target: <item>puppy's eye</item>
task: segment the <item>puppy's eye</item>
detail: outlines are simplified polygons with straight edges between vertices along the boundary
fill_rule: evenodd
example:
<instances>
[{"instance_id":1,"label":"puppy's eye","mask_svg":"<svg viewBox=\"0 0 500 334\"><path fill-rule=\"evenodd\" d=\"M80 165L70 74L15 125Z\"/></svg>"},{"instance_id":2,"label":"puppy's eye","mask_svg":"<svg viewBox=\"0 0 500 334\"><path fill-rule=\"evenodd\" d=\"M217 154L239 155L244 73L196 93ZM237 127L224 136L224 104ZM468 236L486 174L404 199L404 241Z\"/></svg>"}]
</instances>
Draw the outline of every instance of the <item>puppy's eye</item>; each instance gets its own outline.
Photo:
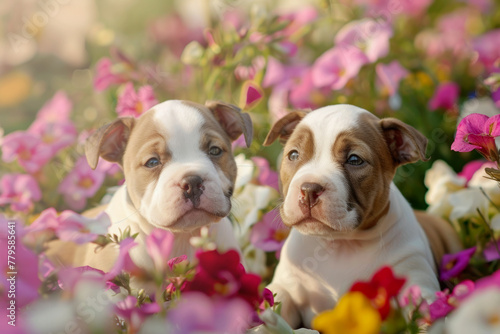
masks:
<instances>
[{"instance_id":1,"label":"puppy's eye","mask_svg":"<svg viewBox=\"0 0 500 334\"><path fill-rule=\"evenodd\" d=\"M221 155L223 151L220 147L216 146L211 146L209 149L208 154L212 156L219 156Z\"/></svg>"},{"instance_id":2,"label":"puppy's eye","mask_svg":"<svg viewBox=\"0 0 500 334\"><path fill-rule=\"evenodd\" d=\"M160 165L160 161L156 158L150 158L145 164L144 166L148 168L153 168L159 165Z\"/></svg>"},{"instance_id":3,"label":"puppy's eye","mask_svg":"<svg viewBox=\"0 0 500 334\"><path fill-rule=\"evenodd\" d=\"M358 166L363 164L365 162L360 157L354 154L353 154L349 156L346 162L348 164Z\"/></svg>"},{"instance_id":4,"label":"puppy's eye","mask_svg":"<svg viewBox=\"0 0 500 334\"><path fill-rule=\"evenodd\" d=\"M297 150L293 150L288 153L288 159L291 161L295 161L299 159L299 152Z\"/></svg>"}]
</instances>

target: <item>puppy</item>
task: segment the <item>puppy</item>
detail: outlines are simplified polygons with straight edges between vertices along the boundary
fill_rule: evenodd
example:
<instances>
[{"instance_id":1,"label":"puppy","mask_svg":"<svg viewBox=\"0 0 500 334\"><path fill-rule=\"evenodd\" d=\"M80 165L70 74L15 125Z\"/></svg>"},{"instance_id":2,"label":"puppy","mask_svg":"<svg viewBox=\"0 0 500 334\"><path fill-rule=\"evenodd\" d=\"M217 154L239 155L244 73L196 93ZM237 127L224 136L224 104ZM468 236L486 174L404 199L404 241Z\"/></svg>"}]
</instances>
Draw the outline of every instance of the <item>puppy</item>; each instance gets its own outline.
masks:
<instances>
[{"instance_id":1,"label":"puppy","mask_svg":"<svg viewBox=\"0 0 500 334\"><path fill-rule=\"evenodd\" d=\"M88 216L97 215L103 208L113 222L108 232L118 235L129 227L132 234L138 234L135 240L139 245L132 249L131 256L135 263L146 269L152 268L153 262L146 251L145 240L154 228L170 230L175 236L171 257L187 255L189 259L193 259L195 250L189 243L190 238L199 234L201 227L209 225L211 235L222 249L239 248L228 217L231 207L231 200L237 169L230 144L243 133L247 145L251 144L253 128L249 115L241 112L236 106L220 102L208 102L204 105L183 101L170 100L157 105L138 118L124 117L100 128L86 140L85 150L88 163L94 170L97 166L99 157L120 164L124 172L126 182L113 196L109 204L86 212ZM111 244L98 251L93 245L77 248L72 255L73 265L89 265L107 272L113 265L117 255L117 247ZM68 262L67 258L58 262Z\"/></svg>"},{"instance_id":2,"label":"puppy","mask_svg":"<svg viewBox=\"0 0 500 334\"><path fill-rule=\"evenodd\" d=\"M392 182L396 169L400 165L425 159L426 138L415 129L394 118L380 119L367 111L351 105L336 105L322 108L308 113L301 111L293 112L284 117L273 126L263 145L269 145L277 139L285 145L280 171L281 188L284 198L280 211L283 222L293 228L283 247L280 260L269 288L282 303L282 316L293 328L302 325L310 328L312 319L320 312L333 308L341 296L358 280L368 280L382 265L390 265L397 275L408 277L407 286L415 284L419 285L425 298L432 298L439 289L436 267L428 240L409 204ZM441 240L448 241L444 252L453 251L460 243L455 235L444 235ZM438 233L442 230L432 228L432 224L428 224L429 229Z\"/></svg>"}]
</instances>

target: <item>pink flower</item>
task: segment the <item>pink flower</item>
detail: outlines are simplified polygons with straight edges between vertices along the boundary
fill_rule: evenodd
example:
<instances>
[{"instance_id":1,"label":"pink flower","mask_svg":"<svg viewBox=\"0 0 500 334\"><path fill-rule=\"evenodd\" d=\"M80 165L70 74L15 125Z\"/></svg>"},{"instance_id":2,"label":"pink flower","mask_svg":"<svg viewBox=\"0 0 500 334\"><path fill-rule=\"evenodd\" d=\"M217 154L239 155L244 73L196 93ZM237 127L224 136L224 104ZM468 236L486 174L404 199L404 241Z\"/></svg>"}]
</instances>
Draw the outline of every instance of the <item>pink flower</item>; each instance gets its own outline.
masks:
<instances>
[{"instance_id":1,"label":"pink flower","mask_svg":"<svg viewBox=\"0 0 500 334\"><path fill-rule=\"evenodd\" d=\"M22 222L16 219L11 219L0 213L0 245L2 249L3 256L0 257L0 291L2 291L2 300L11 289L11 284L15 283L15 293L16 309L19 310L35 300L39 298L38 290L41 284L38 274L38 257L23 245L22 240L24 233ZM15 252L11 254L12 258L8 258L8 245L15 245L15 248L9 248Z\"/></svg>"},{"instance_id":2,"label":"pink flower","mask_svg":"<svg viewBox=\"0 0 500 334\"><path fill-rule=\"evenodd\" d=\"M170 310L167 314L167 319L171 324L172 334L182 334L208 332L213 333L233 333L231 334L245 333L249 326L250 320L252 319L253 311L247 303L239 298L227 299L211 298L200 292L183 293L179 302L176 307Z\"/></svg>"},{"instance_id":3,"label":"pink flower","mask_svg":"<svg viewBox=\"0 0 500 334\"><path fill-rule=\"evenodd\" d=\"M374 62L388 54L389 50L389 41L393 34L391 26L384 22L371 19L361 19L363 20L353 21L347 24L339 31L335 37L335 42L337 47L343 46L345 48L355 47L365 54L369 62Z\"/></svg>"},{"instance_id":4,"label":"pink flower","mask_svg":"<svg viewBox=\"0 0 500 334\"><path fill-rule=\"evenodd\" d=\"M266 185L272 187L278 191L279 191L279 174L275 171L271 170L268 160L262 157L258 157L256 156L251 159L255 164L259 170L258 182L262 185Z\"/></svg>"},{"instance_id":5,"label":"pink flower","mask_svg":"<svg viewBox=\"0 0 500 334\"><path fill-rule=\"evenodd\" d=\"M292 13L286 14L280 16L279 21L287 21L290 23L281 31L285 37L289 37L300 31L303 27L310 23L315 21L318 17L318 13L316 8L312 6L305 6Z\"/></svg>"},{"instance_id":6,"label":"pink flower","mask_svg":"<svg viewBox=\"0 0 500 334\"><path fill-rule=\"evenodd\" d=\"M414 309L422 315L425 322L430 322L430 316L429 305L427 301L421 296L421 288L417 285L412 285L404 290L402 294L399 297L399 305L402 307L406 307L411 306L419 309Z\"/></svg>"},{"instance_id":7,"label":"pink flower","mask_svg":"<svg viewBox=\"0 0 500 334\"><path fill-rule=\"evenodd\" d=\"M496 260L500 259L500 240L497 240L486 245L485 249L483 250L483 254L487 262L495 261Z\"/></svg>"},{"instance_id":8,"label":"pink flower","mask_svg":"<svg viewBox=\"0 0 500 334\"><path fill-rule=\"evenodd\" d=\"M477 38L473 40L473 46L474 50L478 53L478 61L482 63L485 67L488 72L498 72L500 68L500 48L497 46L500 45L500 29L496 29L488 32Z\"/></svg>"},{"instance_id":9,"label":"pink flower","mask_svg":"<svg viewBox=\"0 0 500 334\"><path fill-rule=\"evenodd\" d=\"M130 273L137 273L141 271L141 270L133 261L130 256L131 249L138 245L133 238L129 237L121 241L120 243L118 256L112 268L109 272L104 275L104 280L108 281L111 280L121 273L124 270Z\"/></svg>"},{"instance_id":10,"label":"pink flower","mask_svg":"<svg viewBox=\"0 0 500 334\"><path fill-rule=\"evenodd\" d=\"M492 92L491 96L497 107L500 108L500 87L498 88Z\"/></svg>"},{"instance_id":11,"label":"pink flower","mask_svg":"<svg viewBox=\"0 0 500 334\"><path fill-rule=\"evenodd\" d=\"M52 150L41 141L39 137L28 132L20 131L16 131L4 137L2 141L2 158L4 162L11 162L17 159L18 163L29 173L36 173L52 158L53 154Z\"/></svg>"},{"instance_id":12,"label":"pink flower","mask_svg":"<svg viewBox=\"0 0 500 334\"><path fill-rule=\"evenodd\" d=\"M243 109L247 110L252 108L262 100L264 93L261 87L255 83L251 81L246 81L243 85L241 92L241 101L240 105L244 106Z\"/></svg>"},{"instance_id":13,"label":"pink flower","mask_svg":"<svg viewBox=\"0 0 500 334\"><path fill-rule=\"evenodd\" d=\"M476 247L473 247L454 254L446 254L443 256L440 271L440 279L444 281L458 276L467 266L471 258L474 254L476 250Z\"/></svg>"},{"instance_id":14,"label":"pink flower","mask_svg":"<svg viewBox=\"0 0 500 334\"><path fill-rule=\"evenodd\" d=\"M246 66L242 64L238 64L235 69L234 71L235 77L239 80L253 80L256 74L262 70L264 68L265 64L265 58L262 56L258 56L251 60L252 61L250 65Z\"/></svg>"},{"instance_id":15,"label":"pink flower","mask_svg":"<svg viewBox=\"0 0 500 334\"><path fill-rule=\"evenodd\" d=\"M83 267L69 268L65 268L59 269L58 274L58 284L61 289L73 292L77 284L83 280L88 281L103 282L105 273L101 270L88 266L81 266ZM111 289L113 292L118 293L120 292L120 288L115 284L108 281L106 284L106 290Z\"/></svg>"},{"instance_id":16,"label":"pink flower","mask_svg":"<svg viewBox=\"0 0 500 334\"><path fill-rule=\"evenodd\" d=\"M74 210L81 210L85 207L87 198L92 197L98 190L101 186L105 178L105 172L101 171L100 169L92 170L88 164L85 157L80 157L76 162L73 169L61 183L58 189L59 192L64 195L65 202Z\"/></svg>"},{"instance_id":17,"label":"pink flower","mask_svg":"<svg viewBox=\"0 0 500 334\"><path fill-rule=\"evenodd\" d=\"M439 85L436 90L433 97L429 102L429 110L443 109L447 110L452 109L455 105L459 95L459 85L453 82L444 83Z\"/></svg>"},{"instance_id":18,"label":"pink flower","mask_svg":"<svg viewBox=\"0 0 500 334\"><path fill-rule=\"evenodd\" d=\"M462 171L457 174L459 176L464 178L469 182L472 178L474 174L486 164L488 164L488 167L494 167L494 164L491 164L491 162L487 162L483 160L475 160L470 162L469 162L463 167Z\"/></svg>"},{"instance_id":19,"label":"pink flower","mask_svg":"<svg viewBox=\"0 0 500 334\"><path fill-rule=\"evenodd\" d=\"M182 255L171 259L167 261L167 264L170 269L171 270L175 270L176 266L184 262L187 262L188 260L187 255Z\"/></svg>"},{"instance_id":20,"label":"pink flower","mask_svg":"<svg viewBox=\"0 0 500 334\"><path fill-rule=\"evenodd\" d=\"M126 82L127 78L124 74L120 73L116 70L116 66L113 66L112 61L108 58L102 58L97 62L96 69L96 75L94 79L94 88L98 91L104 91L109 87L113 85L117 85Z\"/></svg>"},{"instance_id":21,"label":"pink flower","mask_svg":"<svg viewBox=\"0 0 500 334\"><path fill-rule=\"evenodd\" d=\"M11 210L27 213L33 209L33 201L37 201L41 199L42 196L41 191L37 182L31 175L23 174L4 174L0 181L0 206L10 204Z\"/></svg>"},{"instance_id":22,"label":"pink flower","mask_svg":"<svg viewBox=\"0 0 500 334\"><path fill-rule=\"evenodd\" d=\"M117 302L115 306L115 311L117 315L126 320L129 324L131 328L129 328L130 332L137 332L140 328L145 319L161 310L161 307L156 303L144 303L140 305L137 305L137 298L133 296L127 296L124 300Z\"/></svg>"},{"instance_id":23,"label":"pink flower","mask_svg":"<svg viewBox=\"0 0 500 334\"><path fill-rule=\"evenodd\" d=\"M63 241L71 241L78 244L85 244L94 241L100 235L106 234L109 226L111 226L111 222L108 215L104 212L94 218L88 218L71 211L67 210L62 212L60 216L58 217L59 225L56 231L56 235Z\"/></svg>"},{"instance_id":24,"label":"pink flower","mask_svg":"<svg viewBox=\"0 0 500 334\"><path fill-rule=\"evenodd\" d=\"M58 91L53 97L52 99L45 103L43 107L38 111L36 121L42 121L48 123L55 123L63 121L69 120L69 116L73 106L71 101L68 97L64 91Z\"/></svg>"},{"instance_id":25,"label":"pink flower","mask_svg":"<svg viewBox=\"0 0 500 334\"><path fill-rule=\"evenodd\" d=\"M144 112L148 110L152 107L158 103L154 95L154 92L152 87L148 85L142 87L138 89L136 94L133 84L130 82L125 85L125 86L122 92L118 98L118 102L116 110L119 116L131 116L138 117Z\"/></svg>"},{"instance_id":26,"label":"pink flower","mask_svg":"<svg viewBox=\"0 0 500 334\"><path fill-rule=\"evenodd\" d=\"M492 286L500 287L500 270L495 271L492 275L485 277L482 278L476 281L475 286L476 284L476 290L480 290L489 288Z\"/></svg>"},{"instance_id":27,"label":"pink flower","mask_svg":"<svg viewBox=\"0 0 500 334\"><path fill-rule=\"evenodd\" d=\"M55 232L59 227L60 223L56 209L52 207L50 207L41 212L37 219L30 225L26 228L30 232L35 232L47 230Z\"/></svg>"},{"instance_id":28,"label":"pink flower","mask_svg":"<svg viewBox=\"0 0 500 334\"><path fill-rule=\"evenodd\" d=\"M469 280L465 280L454 287L453 292L450 294L448 289L442 292L436 292L437 299L431 304L429 306L430 315L432 320L436 320L440 318L444 317L460 305L460 303L464 300L474 291L475 287L474 282Z\"/></svg>"},{"instance_id":29,"label":"pink flower","mask_svg":"<svg viewBox=\"0 0 500 334\"><path fill-rule=\"evenodd\" d=\"M491 161L498 161L498 153L495 142L495 137L500 136L500 126L498 126L498 122L500 119L500 115L496 115L491 117L481 114L473 113L463 118L460 122L458 126L456 135L451 147L452 150L460 152L469 152L475 149L487 159Z\"/></svg>"},{"instance_id":30,"label":"pink flower","mask_svg":"<svg viewBox=\"0 0 500 334\"><path fill-rule=\"evenodd\" d=\"M419 15L428 7L432 0L403 0L396 2L392 0L354 0L355 4L361 5L366 8L370 15L376 17L380 16L387 20L392 20L392 16L402 14L411 16L415 16Z\"/></svg>"},{"instance_id":31,"label":"pink flower","mask_svg":"<svg viewBox=\"0 0 500 334\"><path fill-rule=\"evenodd\" d=\"M267 213L263 216L261 221L255 224L252 229L250 237L250 242L256 247L268 252L280 251L289 233L290 229L283 224L278 213L274 210Z\"/></svg>"},{"instance_id":32,"label":"pink flower","mask_svg":"<svg viewBox=\"0 0 500 334\"><path fill-rule=\"evenodd\" d=\"M152 231L152 233L146 237L146 249L148 253L153 261L155 269L163 274L165 272L173 245L174 239L174 235L170 232L163 229L157 228Z\"/></svg>"},{"instance_id":33,"label":"pink flower","mask_svg":"<svg viewBox=\"0 0 500 334\"><path fill-rule=\"evenodd\" d=\"M333 90L337 90L342 88L346 85L348 81L356 76L363 65L369 62L369 61L365 54L359 49L355 47L347 45L337 46L327 51L316 60L312 69L312 79L315 86L320 88L324 87L328 87Z\"/></svg>"},{"instance_id":34,"label":"pink flower","mask_svg":"<svg viewBox=\"0 0 500 334\"><path fill-rule=\"evenodd\" d=\"M387 92L390 97L397 93L400 81L408 75L409 73L396 59L390 63L386 65L380 63L376 65L376 72L383 86L383 90Z\"/></svg>"},{"instance_id":35,"label":"pink flower","mask_svg":"<svg viewBox=\"0 0 500 334\"><path fill-rule=\"evenodd\" d=\"M329 92L328 88L317 88L314 84L312 74L312 69L307 69L304 73L301 80L297 80L292 87L289 94L289 99L291 104L294 108L305 109L315 109L319 107L325 103L327 97Z\"/></svg>"}]
</instances>

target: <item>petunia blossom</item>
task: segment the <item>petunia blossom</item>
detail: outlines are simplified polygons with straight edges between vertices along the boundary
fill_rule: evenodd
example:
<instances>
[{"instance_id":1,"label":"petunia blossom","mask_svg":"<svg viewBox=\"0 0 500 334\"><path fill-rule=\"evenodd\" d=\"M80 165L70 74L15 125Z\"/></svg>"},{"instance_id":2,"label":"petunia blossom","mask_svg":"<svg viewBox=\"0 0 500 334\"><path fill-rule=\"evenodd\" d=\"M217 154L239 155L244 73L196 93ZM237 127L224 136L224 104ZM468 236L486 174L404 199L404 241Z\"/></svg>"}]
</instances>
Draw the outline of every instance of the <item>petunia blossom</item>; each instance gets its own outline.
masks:
<instances>
[{"instance_id":1,"label":"petunia blossom","mask_svg":"<svg viewBox=\"0 0 500 334\"><path fill-rule=\"evenodd\" d=\"M60 223L60 224L56 231L56 235L63 241L71 241L81 245L95 240L100 235L106 234L109 226L111 226L111 222L108 215L104 212L92 219L68 210L62 212L58 218Z\"/></svg>"},{"instance_id":2,"label":"petunia blossom","mask_svg":"<svg viewBox=\"0 0 500 334\"><path fill-rule=\"evenodd\" d=\"M500 60L500 49L497 47L500 43L500 29L496 29L488 32L474 39L473 44L474 49L478 55L478 61L484 65L486 69L489 73L494 72L498 72L500 68L499 62Z\"/></svg>"},{"instance_id":3,"label":"petunia blossom","mask_svg":"<svg viewBox=\"0 0 500 334\"><path fill-rule=\"evenodd\" d=\"M102 58L97 62L96 69L96 74L94 80L94 88L98 91L103 91L113 85L117 85L123 83L127 81L127 77L123 74L116 70L117 66L112 63L111 59L107 58Z\"/></svg>"},{"instance_id":4,"label":"petunia blossom","mask_svg":"<svg viewBox=\"0 0 500 334\"><path fill-rule=\"evenodd\" d=\"M270 186L279 191L279 174L271 169L268 160L262 157L255 156L250 159L254 162L258 169L258 181L261 185L265 185Z\"/></svg>"},{"instance_id":5,"label":"petunia blossom","mask_svg":"<svg viewBox=\"0 0 500 334\"><path fill-rule=\"evenodd\" d=\"M432 320L436 320L443 317L447 316L450 312L457 308L463 300L464 300L474 291L475 287L474 282L469 280L465 280L454 287L453 291L450 293L448 289L441 291L436 292L436 300L431 304L429 306L430 315Z\"/></svg>"},{"instance_id":6,"label":"petunia blossom","mask_svg":"<svg viewBox=\"0 0 500 334\"><path fill-rule=\"evenodd\" d=\"M493 241L487 244L484 250L483 249L483 254L485 258L488 262L494 261L500 259L500 240L496 240L498 241Z\"/></svg>"},{"instance_id":7,"label":"petunia blossom","mask_svg":"<svg viewBox=\"0 0 500 334\"><path fill-rule=\"evenodd\" d=\"M389 50L389 41L393 34L393 32L390 24L386 22L367 18L360 20L351 22L345 25L342 29L338 31L335 37L335 45L345 50L349 50L351 47L355 47L362 52L370 63L374 62L388 54Z\"/></svg>"},{"instance_id":8,"label":"petunia blossom","mask_svg":"<svg viewBox=\"0 0 500 334\"><path fill-rule=\"evenodd\" d=\"M80 157L76 162L73 169L63 180L58 188L59 192L64 195L65 202L74 210L80 210L85 207L87 199L93 196L101 186L104 181L106 173L99 169L93 170L91 168L88 164L85 157Z\"/></svg>"},{"instance_id":9,"label":"petunia blossom","mask_svg":"<svg viewBox=\"0 0 500 334\"><path fill-rule=\"evenodd\" d=\"M361 282L359 281L354 283L350 290L352 292L361 292L371 301L380 314L382 320L385 320L389 316L390 310L390 299L396 296L403 286L406 280L405 278L400 278L395 276L391 268L387 266L380 269L375 273L370 281L366 282Z\"/></svg>"},{"instance_id":10,"label":"petunia blossom","mask_svg":"<svg viewBox=\"0 0 500 334\"><path fill-rule=\"evenodd\" d=\"M31 133L24 131L18 131L11 133L2 138L2 158L4 162L11 162L15 160L29 173L32 174L38 172L53 156L52 151L48 146L44 145L43 141L37 136Z\"/></svg>"},{"instance_id":11,"label":"petunia blossom","mask_svg":"<svg viewBox=\"0 0 500 334\"><path fill-rule=\"evenodd\" d=\"M116 110L119 116L129 116L138 117L144 112L148 110L152 107L158 103L158 101L155 97L154 92L152 87L148 85L140 87L136 92L132 83L128 82L119 96L117 105Z\"/></svg>"},{"instance_id":12,"label":"petunia blossom","mask_svg":"<svg viewBox=\"0 0 500 334\"><path fill-rule=\"evenodd\" d=\"M133 238L129 237L121 241L119 247L119 252L116 260L113 266L104 276L104 280L107 281L111 280L121 273L123 270L127 271L132 274L136 273L140 273L142 270L135 264L130 256L131 249L138 245Z\"/></svg>"},{"instance_id":13,"label":"petunia blossom","mask_svg":"<svg viewBox=\"0 0 500 334\"><path fill-rule=\"evenodd\" d=\"M31 175L25 174L4 174L0 180L0 206L2 206L10 204L10 208L14 211L24 212L26 213L32 210L34 206L33 202L41 200L42 194L37 182Z\"/></svg>"},{"instance_id":14,"label":"petunia blossom","mask_svg":"<svg viewBox=\"0 0 500 334\"><path fill-rule=\"evenodd\" d=\"M340 45L342 46L337 46L323 53L315 62L312 69L312 79L315 86L319 88L328 87L333 90L337 90L342 88L346 85L348 81L356 76L362 66L369 62L369 61L365 54L357 47L346 45Z\"/></svg>"},{"instance_id":15,"label":"petunia blossom","mask_svg":"<svg viewBox=\"0 0 500 334\"><path fill-rule=\"evenodd\" d=\"M200 292L186 292L181 295L179 303L167 313L167 319L171 326L171 334L198 333L230 333L234 334L245 333L248 328L253 315L253 310L246 302L239 298L226 299L216 298L212 298Z\"/></svg>"},{"instance_id":16,"label":"petunia blossom","mask_svg":"<svg viewBox=\"0 0 500 334\"><path fill-rule=\"evenodd\" d=\"M241 90L240 107L241 105L245 111L252 108L260 102L264 96L264 93L261 87L256 83L252 81L246 81L243 85Z\"/></svg>"},{"instance_id":17,"label":"petunia blossom","mask_svg":"<svg viewBox=\"0 0 500 334\"><path fill-rule=\"evenodd\" d=\"M155 269L163 274L168 266L172 267L173 265L168 264L169 257L173 246L174 236L171 232L160 228L156 228L147 236L146 241L146 249L154 264Z\"/></svg>"},{"instance_id":18,"label":"petunia blossom","mask_svg":"<svg viewBox=\"0 0 500 334\"><path fill-rule=\"evenodd\" d=\"M400 81L406 77L410 73L396 60L395 60L388 64L384 64L380 63L376 65L376 72L382 84L382 90L390 96L392 96L397 93L399 86Z\"/></svg>"},{"instance_id":19,"label":"petunia blossom","mask_svg":"<svg viewBox=\"0 0 500 334\"><path fill-rule=\"evenodd\" d=\"M459 94L459 87L457 83L451 82L446 82L448 83L443 83L438 86L433 96L429 102L429 106L430 110L434 110L441 109L447 110L452 109L455 105L457 101Z\"/></svg>"},{"instance_id":20,"label":"petunia blossom","mask_svg":"<svg viewBox=\"0 0 500 334\"><path fill-rule=\"evenodd\" d=\"M120 301L115 304L115 311L117 315L126 320L131 327L129 330L133 332L139 330L144 321L150 316L154 314L159 312L161 308L158 304L154 302L150 303L144 303L140 305L137 305L137 298L129 295L124 300Z\"/></svg>"},{"instance_id":21,"label":"petunia blossom","mask_svg":"<svg viewBox=\"0 0 500 334\"><path fill-rule=\"evenodd\" d=\"M250 242L256 247L268 252L280 251L289 233L290 229L283 224L277 212L275 211L270 211L263 216L261 221L255 224L252 229L250 236Z\"/></svg>"},{"instance_id":22,"label":"petunia blossom","mask_svg":"<svg viewBox=\"0 0 500 334\"><path fill-rule=\"evenodd\" d=\"M368 334L376 334L380 332L381 320L379 313L373 306L371 301L362 293L358 291L351 291L342 296L333 310L329 310L318 314L312 321L312 328L317 330L324 334L334 334L338 333L349 334L363 333Z\"/></svg>"},{"instance_id":23,"label":"petunia blossom","mask_svg":"<svg viewBox=\"0 0 500 334\"><path fill-rule=\"evenodd\" d=\"M500 119L500 115L496 115L491 117L481 114L473 113L463 118L458 125L455 139L451 147L452 150L460 152L468 152L475 149L487 159L491 161L498 161L498 151L495 142L495 137L500 136L500 128L499 123Z\"/></svg>"},{"instance_id":24,"label":"petunia blossom","mask_svg":"<svg viewBox=\"0 0 500 334\"><path fill-rule=\"evenodd\" d=\"M445 254L442 259L440 270L440 280L448 280L459 275L467 266L471 258L474 254L476 250L476 247L473 247L454 254Z\"/></svg>"}]
</instances>

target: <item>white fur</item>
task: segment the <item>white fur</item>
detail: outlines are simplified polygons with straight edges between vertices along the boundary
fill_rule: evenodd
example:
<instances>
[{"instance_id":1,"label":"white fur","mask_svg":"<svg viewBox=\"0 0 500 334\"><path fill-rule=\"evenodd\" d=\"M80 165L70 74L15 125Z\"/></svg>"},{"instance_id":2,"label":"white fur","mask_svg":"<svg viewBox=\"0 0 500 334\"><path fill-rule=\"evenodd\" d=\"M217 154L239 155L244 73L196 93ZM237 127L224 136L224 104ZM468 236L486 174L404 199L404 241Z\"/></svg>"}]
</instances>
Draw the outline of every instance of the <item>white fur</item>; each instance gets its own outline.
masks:
<instances>
[{"instance_id":1,"label":"white fur","mask_svg":"<svg viewBox=\"0 0 500 334\"><path fill-rule=\"evenodd\" d=\"M300 223L293 228L281 252L281 257L272 282L269 287L283 304L282 315L294 328L301 323L310 328L312 319L320 312L333 308L341 296L346 293L352 284L358 280L369 280L375 271L384 265L391 265L397 275L408 277L406 286L417 284L421 287L424 297L431 299L439 288L431 251L427 239L410 206L394 184L391 184L389 195L390 207L388 213L380 219L374 227L367 230L355 230L356 213L347 209L346 202L348 198L345 176L332 158L331 148L339 133L357 126L360 114L368 112L353 106L341 105L319 109L307 115L299 124L295 131L301 126L308 126L314 133L315 153L312 159L300 168L290 182L290 186L284 202L285 217L300 220L305 217L298 206L298 197L300 193L300 185L304 182L315 182L325 186L325 191L320 197L324 205L320 210L329 219L315 225L302 227ZM326 223L331 228L318 228Z\"/></svg>"}]
</instances>

